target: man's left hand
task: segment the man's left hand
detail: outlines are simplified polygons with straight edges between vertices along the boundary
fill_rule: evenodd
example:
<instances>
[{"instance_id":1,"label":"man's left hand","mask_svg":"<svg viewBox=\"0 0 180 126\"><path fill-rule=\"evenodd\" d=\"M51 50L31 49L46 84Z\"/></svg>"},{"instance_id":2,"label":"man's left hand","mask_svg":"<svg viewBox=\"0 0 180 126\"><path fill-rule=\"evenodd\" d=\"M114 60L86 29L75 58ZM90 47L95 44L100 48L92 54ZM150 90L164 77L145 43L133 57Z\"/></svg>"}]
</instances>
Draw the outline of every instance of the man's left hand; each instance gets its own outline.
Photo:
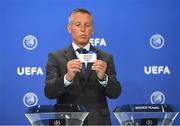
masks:
<instances>
[{"instance_id":1,"label":"man's left hand","mask_svg":"<svg viewBox=\"0 0 180 126\"><path fill-rule=\"evenodd\" d=\"M99 80L103 80L104 78L107 67L107 63L101 60L97 60L93 63L92 70L95 70L97 74L97 76Z\"/></svg>"}]
</instances>

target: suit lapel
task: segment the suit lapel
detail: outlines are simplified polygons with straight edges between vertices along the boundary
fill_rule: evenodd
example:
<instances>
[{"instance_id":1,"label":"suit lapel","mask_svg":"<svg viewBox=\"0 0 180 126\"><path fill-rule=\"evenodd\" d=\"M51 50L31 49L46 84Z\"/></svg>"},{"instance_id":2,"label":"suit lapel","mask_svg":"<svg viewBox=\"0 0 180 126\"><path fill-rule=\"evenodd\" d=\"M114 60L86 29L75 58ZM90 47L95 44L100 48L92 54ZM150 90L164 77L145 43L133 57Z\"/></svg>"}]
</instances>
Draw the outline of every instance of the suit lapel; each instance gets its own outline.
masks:
<instances>
[{"instance_id":1,"label":"suit lapel","mask_svg":"<svg viewBox=\"0 0 180 126\"><path fill-rule=\"evenodd\" d=\"M73 59L77 59L77 57L74 50L72 46L72 45L71 43L69 47L65 49L64 54L65 52L65 56L67 60L68 61Z\"/></svg>"}]
</instances>

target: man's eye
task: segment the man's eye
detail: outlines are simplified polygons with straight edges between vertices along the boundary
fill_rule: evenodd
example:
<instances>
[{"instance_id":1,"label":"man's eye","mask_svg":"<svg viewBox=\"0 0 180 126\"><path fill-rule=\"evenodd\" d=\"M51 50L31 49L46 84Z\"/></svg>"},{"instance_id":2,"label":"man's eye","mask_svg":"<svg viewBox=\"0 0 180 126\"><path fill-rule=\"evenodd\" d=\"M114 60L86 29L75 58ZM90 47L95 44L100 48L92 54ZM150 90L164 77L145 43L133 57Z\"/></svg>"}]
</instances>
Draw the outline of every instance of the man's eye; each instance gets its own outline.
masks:
<instances>
[{"instance_id":1,"label":"man's eye","mask_svg":"<svg viewBox=\"0 0 180 126\"><path fill-rule=\"evenodd\" d=\"M87 27L91 26L89 25L91 24L86 24Z\"/></svg>"},{"instance_id":2,"label":"man's eye","mask_svg":"<svg viewBox=\"0 0 180 126\"><path fill-rule=\"evenodd\" d=\"M81 25L78 23L74 25L79 26Z\"/></svg>"}]
</instances>

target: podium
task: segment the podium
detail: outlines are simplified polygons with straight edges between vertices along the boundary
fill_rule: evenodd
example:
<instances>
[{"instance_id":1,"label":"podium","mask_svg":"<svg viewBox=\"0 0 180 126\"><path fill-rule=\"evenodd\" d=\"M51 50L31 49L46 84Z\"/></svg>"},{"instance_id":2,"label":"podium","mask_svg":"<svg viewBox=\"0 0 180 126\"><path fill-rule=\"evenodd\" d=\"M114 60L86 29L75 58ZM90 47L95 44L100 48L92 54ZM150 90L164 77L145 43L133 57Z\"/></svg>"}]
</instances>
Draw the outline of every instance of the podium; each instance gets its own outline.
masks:
<instances>
[{"instance_id":1,"label":"podium","mask_svg":"<svg viewBox=\"0 0 180 126\"><path fill-rule=\"evenodd\" d=\"M32 126L41 125L50 125L54 126L67 125L82 125L83 123L83 122L88 115L89 113L86 108L85 106L81 105L63 104L59 104L61 105L42 105L31 107L29 108L25 114L25 115L28 119Z\"/></svg>"},{"instance_id":2,"label":"podium","mask_svg":"<svg viewBox=\"0 0 180 126\"><path fill-rule=\"evenodd\" d=\"M120 125L125 126L129 125L136 126L144 125L149 126L159 125L164 126L168 125L169 126L173 124L173 122L177 116L178 114L178 112L175 112L175 110L174 106L169 105L157 104L143 104L139 105L124 105L116 107L114 111L113 112L120 124Z\"/></svg>"}]
</instances>

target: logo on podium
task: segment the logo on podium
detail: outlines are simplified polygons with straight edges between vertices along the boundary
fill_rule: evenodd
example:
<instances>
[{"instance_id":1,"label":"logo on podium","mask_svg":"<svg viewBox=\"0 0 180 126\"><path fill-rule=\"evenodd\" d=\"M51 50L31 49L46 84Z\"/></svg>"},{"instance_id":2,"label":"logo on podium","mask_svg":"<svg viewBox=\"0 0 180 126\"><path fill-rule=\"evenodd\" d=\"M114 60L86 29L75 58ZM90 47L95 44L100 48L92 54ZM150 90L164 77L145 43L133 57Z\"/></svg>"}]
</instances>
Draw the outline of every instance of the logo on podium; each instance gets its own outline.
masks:
<instances>
[{"instance_id":1,"label":"logo on podium","mask_svg":"<svg viewBox=\"0 0 180 126\"><path fill-rule=\"evenodd\" d=\"M62 124L61 123L60 120L55 120L54 122L54 126L58 126Z\"/></svg>"}]
</instances>

